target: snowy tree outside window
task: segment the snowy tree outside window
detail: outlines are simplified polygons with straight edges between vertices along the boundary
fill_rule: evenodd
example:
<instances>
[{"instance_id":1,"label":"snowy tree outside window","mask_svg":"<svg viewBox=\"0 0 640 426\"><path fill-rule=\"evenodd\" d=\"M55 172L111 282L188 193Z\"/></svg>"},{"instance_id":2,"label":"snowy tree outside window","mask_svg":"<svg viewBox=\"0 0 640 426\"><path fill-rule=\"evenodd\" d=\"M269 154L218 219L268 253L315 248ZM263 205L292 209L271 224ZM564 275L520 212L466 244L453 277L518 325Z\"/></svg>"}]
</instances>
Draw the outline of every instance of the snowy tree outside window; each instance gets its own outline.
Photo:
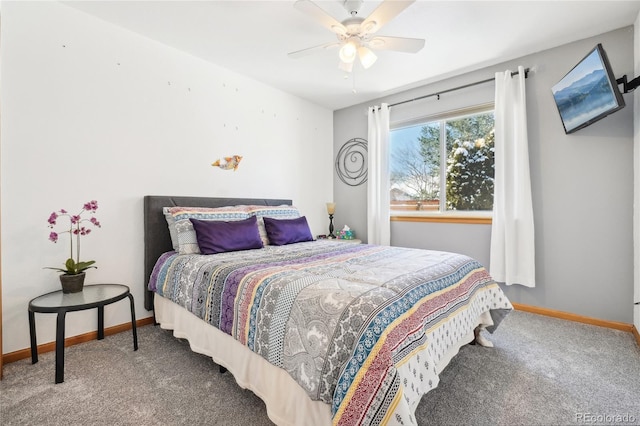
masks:
<instances>
[{"instance_id":1,"label":"snowy tree outside window","mask_svg":"<svg viewBox=\"0 0 640 426\"><path fill-rule=\"evenodd\" d=\"M430 211L435 212L458 211L490 211L493 206L494 159L494 112L486 111L465 115L451 116L444 119L430 120L392 129L390 137L390 195L392 211Z\"/></svg>"}]
</instances>

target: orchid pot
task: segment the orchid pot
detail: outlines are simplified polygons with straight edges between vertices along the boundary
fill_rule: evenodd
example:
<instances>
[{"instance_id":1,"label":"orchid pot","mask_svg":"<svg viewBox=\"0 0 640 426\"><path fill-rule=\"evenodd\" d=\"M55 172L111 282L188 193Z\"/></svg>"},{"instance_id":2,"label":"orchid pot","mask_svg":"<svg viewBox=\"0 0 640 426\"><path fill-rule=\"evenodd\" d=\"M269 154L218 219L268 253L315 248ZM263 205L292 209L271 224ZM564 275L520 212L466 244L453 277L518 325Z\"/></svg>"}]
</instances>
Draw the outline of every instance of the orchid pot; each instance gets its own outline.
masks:
<instances>
[{"instance_id":1,"label":"orchid pot","mask_svg":"<svg viewBox=\"0 0 640 426\"><path fill-rule=\"evenodd\" d=\"M78 274L64 274L60 275L60 279L62 290L62 292L66 294L71 293L77 293L83 291L84 282L86 274L85 272L82 272Z\"/></svg>"}]
</instances>

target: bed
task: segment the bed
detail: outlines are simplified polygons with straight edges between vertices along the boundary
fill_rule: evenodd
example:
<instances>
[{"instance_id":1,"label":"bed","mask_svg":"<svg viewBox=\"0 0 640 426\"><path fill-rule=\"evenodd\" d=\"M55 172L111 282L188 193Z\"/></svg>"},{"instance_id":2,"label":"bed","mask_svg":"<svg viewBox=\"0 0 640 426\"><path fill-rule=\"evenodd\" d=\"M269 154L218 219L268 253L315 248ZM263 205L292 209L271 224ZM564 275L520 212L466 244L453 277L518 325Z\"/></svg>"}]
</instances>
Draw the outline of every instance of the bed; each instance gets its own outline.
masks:
<instances>
[{"instance_id":1,"label":"bed","mask_svg":"<svg viewBox=\"0 0 640 426\"><path fill-rule=\"evenodd\" d=\"M492 333L513 307L482 265L469 257L452 253L321 240L313 241L303 216L289 200L161 196L144 196L145 271L145 305L160 326L189 341L192 351L207 355L231 373L241 387L250 389L265 402L269 418L278 425L417 424L413 414L422 396L437 386L438 376L463 345L470 343L480 326ZM246 250L236 248L236 244L256 244L256 237L263 243ZM228 239L232 249L214 247L216 242Z\"/></svg>"}]
</instances>

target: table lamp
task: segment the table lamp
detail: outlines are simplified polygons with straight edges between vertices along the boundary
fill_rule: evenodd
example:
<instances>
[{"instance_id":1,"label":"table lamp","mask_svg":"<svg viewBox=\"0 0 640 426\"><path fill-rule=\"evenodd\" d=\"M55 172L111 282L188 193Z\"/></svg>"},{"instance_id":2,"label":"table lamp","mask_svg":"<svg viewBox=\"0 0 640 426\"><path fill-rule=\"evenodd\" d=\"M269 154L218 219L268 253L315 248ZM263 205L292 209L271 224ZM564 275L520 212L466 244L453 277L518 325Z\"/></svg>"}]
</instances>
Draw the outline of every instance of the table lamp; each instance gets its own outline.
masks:
<instances>
[{"instance_id":1,"label":"table lamp","mask_svg":"<svg viewBox=\"0 0 640 426\"><path fill-rule=\"evenodd\" d=\"M333 217L335 210L335 203L331 202L327 203L326 204L327 208L327 212L329 216L330 223L329 224L329 233L328 238L332 238L333 239L337 237L333 234L334 229L333 222Z\"/></svg>"}]
</instances>

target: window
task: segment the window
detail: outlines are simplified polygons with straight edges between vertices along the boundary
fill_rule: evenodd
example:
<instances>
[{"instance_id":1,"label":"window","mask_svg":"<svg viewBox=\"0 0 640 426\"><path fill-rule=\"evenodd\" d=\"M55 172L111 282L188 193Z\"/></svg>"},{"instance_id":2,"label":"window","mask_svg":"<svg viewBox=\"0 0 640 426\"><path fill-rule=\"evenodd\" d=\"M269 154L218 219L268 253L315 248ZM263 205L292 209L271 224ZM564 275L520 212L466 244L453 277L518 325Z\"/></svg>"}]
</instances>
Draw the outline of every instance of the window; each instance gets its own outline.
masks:
<instances>
[{"instance_id":1,"label":"window","mask_svg":"<svg viewBox=\"0 0 640 426\"><path fill-rule=\"evenodd\" d=\"M390 208L392 214L403 214L407 212L441 212L491 211L493 206L494 159L494 117L493 106L486 106L441 116L422 119L393 128L390 135Z\"/></svg>"}]
</instances>

